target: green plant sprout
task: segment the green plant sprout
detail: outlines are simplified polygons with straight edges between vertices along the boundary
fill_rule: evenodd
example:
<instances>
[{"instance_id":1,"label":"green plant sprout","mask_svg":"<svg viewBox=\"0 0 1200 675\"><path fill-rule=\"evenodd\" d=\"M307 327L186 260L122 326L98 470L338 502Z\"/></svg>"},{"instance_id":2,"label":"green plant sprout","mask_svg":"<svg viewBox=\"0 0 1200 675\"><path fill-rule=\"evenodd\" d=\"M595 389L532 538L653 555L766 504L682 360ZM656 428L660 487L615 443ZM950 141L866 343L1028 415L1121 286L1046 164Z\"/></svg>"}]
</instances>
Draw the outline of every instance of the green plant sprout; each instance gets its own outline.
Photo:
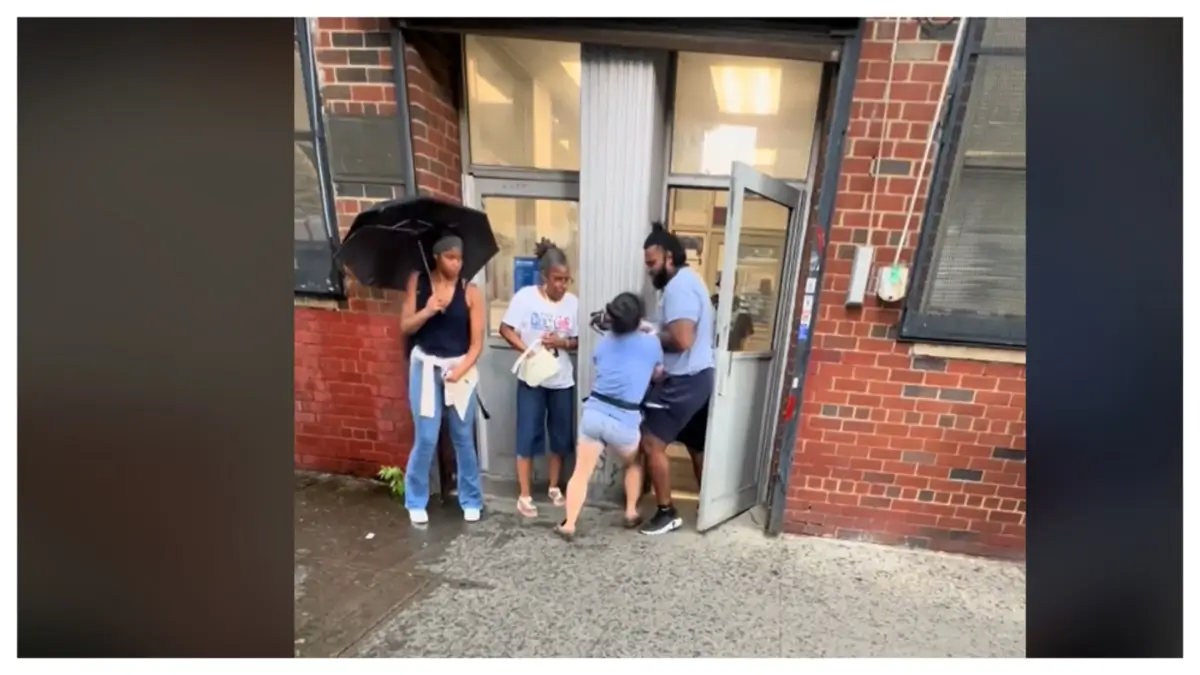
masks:
<instances>
[{"instance_id":1,"label":"green plant sprout","mask_svg":"<svg viewBox=\"0 0 1200 675\"><path fill-rule=\"evenodd\" d=\"M398 499L402 499L405 493L404 476L403 470L398 467L392 466L385 466L380 469L377 475L379 479L387 483L390 491L393 496Z\"/></svg>"}]
</instances>

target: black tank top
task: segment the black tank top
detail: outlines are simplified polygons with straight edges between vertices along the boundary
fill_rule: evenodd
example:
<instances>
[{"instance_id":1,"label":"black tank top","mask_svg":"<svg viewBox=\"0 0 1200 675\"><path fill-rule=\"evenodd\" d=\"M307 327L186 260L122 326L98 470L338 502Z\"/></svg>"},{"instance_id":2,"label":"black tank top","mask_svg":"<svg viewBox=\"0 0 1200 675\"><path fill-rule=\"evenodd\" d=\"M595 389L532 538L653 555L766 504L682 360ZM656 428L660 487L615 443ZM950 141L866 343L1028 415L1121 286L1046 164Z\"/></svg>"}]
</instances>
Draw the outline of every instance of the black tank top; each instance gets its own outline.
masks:
<instances>
[{"instance_id":1,"label":"black tank top","mask_svg":"<svg viewBox=\"0 0 1200 675\"><path fill-rule=\"evenodd\" d=\"M470 317L466 299L466 280L461 280L456 284L453 297L443 311L428 319L413 336L413 344L429 355L444 358L462 356L468 351L470 344ZM432 295L432 285L428 275L422 273L418 279L417 287L416 310L420 311L425 307Z\"/></svg>"}]
</instances>

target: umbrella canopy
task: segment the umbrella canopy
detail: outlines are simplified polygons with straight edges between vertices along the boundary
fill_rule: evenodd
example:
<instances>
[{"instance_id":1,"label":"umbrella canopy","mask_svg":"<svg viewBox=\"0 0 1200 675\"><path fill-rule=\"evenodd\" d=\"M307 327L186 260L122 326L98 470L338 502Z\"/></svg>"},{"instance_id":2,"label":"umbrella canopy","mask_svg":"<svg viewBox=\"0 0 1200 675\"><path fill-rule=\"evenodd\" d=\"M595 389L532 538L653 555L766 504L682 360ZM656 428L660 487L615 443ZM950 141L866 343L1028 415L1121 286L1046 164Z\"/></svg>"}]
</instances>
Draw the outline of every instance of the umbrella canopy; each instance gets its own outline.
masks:
<instances>
[{"instance_id":1,"label":"umbrella canopy","mask_svg":"<svg viewBox=\"0 0 1200 675\"><path fill-rule=\"evenodd\" d=\"M433 264L431 251L435 241L448 234L453 234L463 240L463 262L461 278L472 279L500 249L486 214L481 211L428 196L411 198L381 202L362 212L356 217L338 253L338 259L361 283L373 287L404 290L411 273L429 270Z\"/></svg>"}]
</instances>

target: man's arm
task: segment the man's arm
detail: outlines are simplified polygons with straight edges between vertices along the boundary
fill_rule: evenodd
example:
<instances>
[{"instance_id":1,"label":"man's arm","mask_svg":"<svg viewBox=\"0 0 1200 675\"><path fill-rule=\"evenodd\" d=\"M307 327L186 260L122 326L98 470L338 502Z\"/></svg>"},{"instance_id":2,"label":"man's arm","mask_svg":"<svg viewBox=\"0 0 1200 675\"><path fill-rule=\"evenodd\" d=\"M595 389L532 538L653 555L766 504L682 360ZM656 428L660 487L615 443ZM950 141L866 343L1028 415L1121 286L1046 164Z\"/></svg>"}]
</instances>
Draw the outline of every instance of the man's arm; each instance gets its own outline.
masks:
<instances>
[{"instance_id":1,"label":"man's arm","mask_svg":"<svg viewBox=\"0 0 1200 675\"><path fill-rule=\"evenodd\" d=\"M687 351L694 344L696 323L688 319L678 319L667 324L664 330L659 332L659 337L664 353L681 353Z\"/></svg>"},{"instance_id":2,"label":"man's arm","mask_svg":"<svg viewBox=\"0 0 1200 675\"><path fill-rule=\"evenodd\" d=\"M697 319L703 315L702 303L708 301L707 297L702 298L693 293L685 292L676 292L663 295L663 319L664 329L658 334L665 353L682 353L691 348L695 340Z\"/></svg>"}]
</instances>

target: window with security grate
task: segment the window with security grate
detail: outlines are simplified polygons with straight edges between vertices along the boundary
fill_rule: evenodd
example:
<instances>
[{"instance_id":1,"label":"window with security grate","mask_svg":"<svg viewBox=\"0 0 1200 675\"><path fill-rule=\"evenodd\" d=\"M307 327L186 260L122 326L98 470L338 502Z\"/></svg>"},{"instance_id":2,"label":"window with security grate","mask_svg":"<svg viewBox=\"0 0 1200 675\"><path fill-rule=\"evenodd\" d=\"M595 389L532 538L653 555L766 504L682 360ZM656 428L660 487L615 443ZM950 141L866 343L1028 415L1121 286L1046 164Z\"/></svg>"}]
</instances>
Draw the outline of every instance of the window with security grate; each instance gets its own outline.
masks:
<instances>
[{"instance_id":1,"label":"window with security grate","mask_svg":"<svg viewBox=\"0 0 1200 675\"><path fill-rule=\"evenodd\" d=\"M319 106L311 103L320 99L314 72L306 19L296 19L294 42L294 292L322 296L333 296L341 293L341 277L334 260L336 237L331 222L334 213L331 183L328 175L322 124L318 118Z\"/></svg>"},{"instance_id":2,"label":"window with security grate","mask_svg":"<svg viewBox=\"0 0 1200 675\"><path fill-rule=\"evenodd\" d=\"M947 106L944 127L900 334L903 339L1013 347L1025 347L1026 256L1025 18L970 19Z\"/></svg>"}]
</instances>

